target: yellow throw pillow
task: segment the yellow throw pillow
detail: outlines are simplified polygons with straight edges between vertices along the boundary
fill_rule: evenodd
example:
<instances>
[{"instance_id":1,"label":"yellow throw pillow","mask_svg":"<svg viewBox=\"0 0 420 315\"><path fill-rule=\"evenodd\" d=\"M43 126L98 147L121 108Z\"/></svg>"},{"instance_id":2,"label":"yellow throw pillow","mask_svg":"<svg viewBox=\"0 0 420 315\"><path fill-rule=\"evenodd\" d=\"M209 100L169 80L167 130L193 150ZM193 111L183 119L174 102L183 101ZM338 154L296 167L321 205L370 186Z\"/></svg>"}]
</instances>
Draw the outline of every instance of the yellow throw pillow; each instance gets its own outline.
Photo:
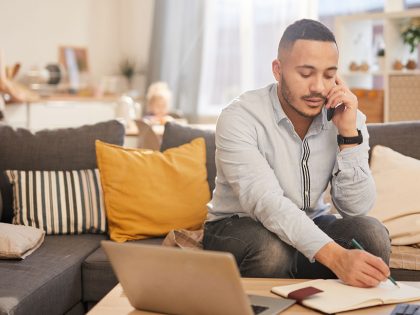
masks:
<instances>
[{"instance_id":1,"label":"yellow throw pillow","mask_svg":"<svg viewBox=\"0 0 420 315\"><path fill-rule=\"evenodd\" d=\"M210 193L207 180L205 142L203 138L197 138L189 143L163 152L140 149L127 148L96 141L96 150L101 179L109 228L110 238L117 242L161 236L166 234L173 229L200 229L207 215L206 205L210 198Z\"/></svg>"}]
</instances>

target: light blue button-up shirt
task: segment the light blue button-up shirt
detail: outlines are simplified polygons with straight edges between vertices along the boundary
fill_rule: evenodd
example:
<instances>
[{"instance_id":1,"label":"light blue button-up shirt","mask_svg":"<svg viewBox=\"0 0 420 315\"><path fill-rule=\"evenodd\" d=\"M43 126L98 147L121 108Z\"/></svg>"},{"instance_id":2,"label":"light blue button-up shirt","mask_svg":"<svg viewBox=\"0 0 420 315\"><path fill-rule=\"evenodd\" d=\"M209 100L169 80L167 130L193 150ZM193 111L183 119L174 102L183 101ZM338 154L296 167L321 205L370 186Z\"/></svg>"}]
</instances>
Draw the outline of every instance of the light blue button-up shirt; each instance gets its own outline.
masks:
<instances>
[{"instance_id":1,"label":"light blue button-up shirt","mask_svg":"<svg viewBox=\"0 0 420 315\"><path fill-rule=\"evenodd\" d=\"M313 219L330 211L330 205L323 202L323 194L330 180L332 200L342 216L364 215L372 208L375 200L375 186L368 164L369 138L365 122L366 118L360 111L357 116L357 128L361 130L364 139L362 144L340 151L337 142L337 129L332 122L327 121L325 108L313 121L304 139L300 139L282 108L277 95L277 83L264 88L244 93L230 103L222 112L218 120L216 130L216 164L217 170L216 187L212 199L208 205L208 221L218 220L236 214L240 216L249 216L259 221L283 241L297 249L312 261L315 254L332 239L314 224Z\"/></svg>"}]
</instances>

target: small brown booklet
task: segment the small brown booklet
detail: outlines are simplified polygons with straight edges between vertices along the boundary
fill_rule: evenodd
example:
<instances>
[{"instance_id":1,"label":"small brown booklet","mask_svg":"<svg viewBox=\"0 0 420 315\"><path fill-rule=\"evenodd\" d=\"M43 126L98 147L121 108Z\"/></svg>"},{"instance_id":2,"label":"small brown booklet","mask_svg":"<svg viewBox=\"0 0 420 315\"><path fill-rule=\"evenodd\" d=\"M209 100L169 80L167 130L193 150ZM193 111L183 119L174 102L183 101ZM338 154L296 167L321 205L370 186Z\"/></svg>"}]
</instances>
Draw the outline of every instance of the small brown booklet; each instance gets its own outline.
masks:
<instances>
[{"instance_id":1,"label":"small brown booklet","mask_svg":"<svg viewBox=\"0 0 420 315\"><path fill-rule=\"evenodd\" d=\"M306 287L313 287L323 292L321 292L311 295L305 299L301 300L300 303L305 306L314 309L330 314L367 307L386 304L401 303L416 300L420 300L420 289L402 283L398 283L400 289L389 281L381 283L378 287L372 288L359 288L346 285L338 280L331 280L318 279L316 280L308 281L290 285L274 287L270 290L274 293L287 298L290 293Z\"/></svg>"}]
</instances>

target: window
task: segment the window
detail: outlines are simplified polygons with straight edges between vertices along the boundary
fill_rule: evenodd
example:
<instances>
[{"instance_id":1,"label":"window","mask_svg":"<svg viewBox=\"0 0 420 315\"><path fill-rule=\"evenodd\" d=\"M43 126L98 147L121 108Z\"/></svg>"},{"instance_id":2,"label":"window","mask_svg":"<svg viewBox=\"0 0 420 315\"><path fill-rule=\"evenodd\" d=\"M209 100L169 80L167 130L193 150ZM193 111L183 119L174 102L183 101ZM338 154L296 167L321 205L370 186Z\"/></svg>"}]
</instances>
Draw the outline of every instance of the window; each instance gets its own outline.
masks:
<instances>
[{"instance_id":1,"label":"window","mask_svg":"<svg viewBox=\"0 0 420 315\"><path fill-rule=\"evenodd\" d=\"M215 116L235 97L247 90L260 88L274 81L271 69L271 62L276 58L278 43L285 28L295 20L303 18L317 18L317 1L311 0L300 1L286 0L213 0L207 2L205 24L203 53L199 103L198 113L203 116Z\"/></svg>"}]
</instances>

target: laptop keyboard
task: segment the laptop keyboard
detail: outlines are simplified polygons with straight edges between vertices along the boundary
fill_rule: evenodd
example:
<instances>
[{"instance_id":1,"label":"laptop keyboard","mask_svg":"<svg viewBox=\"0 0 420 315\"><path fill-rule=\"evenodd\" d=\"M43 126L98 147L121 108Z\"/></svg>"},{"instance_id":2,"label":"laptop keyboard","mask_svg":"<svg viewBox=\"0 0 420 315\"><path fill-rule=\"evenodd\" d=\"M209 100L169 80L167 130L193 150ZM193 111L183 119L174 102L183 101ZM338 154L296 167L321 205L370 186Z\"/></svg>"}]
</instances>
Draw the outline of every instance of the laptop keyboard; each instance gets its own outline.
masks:
<instances>
[{"instance_id":1,"label":"laptop keyboard","mask_svg":"<svg viewBox=\"0 0 420 315\"><path fill-rule=\"evenodd\" d=\"M391 315L419 315L420 313L420 305L410 304L400 304L396 306L392 312Z\"/></svg>"},{"instance_id":2,"label":"laptop keyboard","mask_svg":"<svg viewBox=\"0 0 420 315\"><path fill-rule=\"evenodd\" d=\"M255 314L259 314L268 309L268 307L256 305L251 305L252 309L254 313Z\"/></svg>"}]
</instances>

